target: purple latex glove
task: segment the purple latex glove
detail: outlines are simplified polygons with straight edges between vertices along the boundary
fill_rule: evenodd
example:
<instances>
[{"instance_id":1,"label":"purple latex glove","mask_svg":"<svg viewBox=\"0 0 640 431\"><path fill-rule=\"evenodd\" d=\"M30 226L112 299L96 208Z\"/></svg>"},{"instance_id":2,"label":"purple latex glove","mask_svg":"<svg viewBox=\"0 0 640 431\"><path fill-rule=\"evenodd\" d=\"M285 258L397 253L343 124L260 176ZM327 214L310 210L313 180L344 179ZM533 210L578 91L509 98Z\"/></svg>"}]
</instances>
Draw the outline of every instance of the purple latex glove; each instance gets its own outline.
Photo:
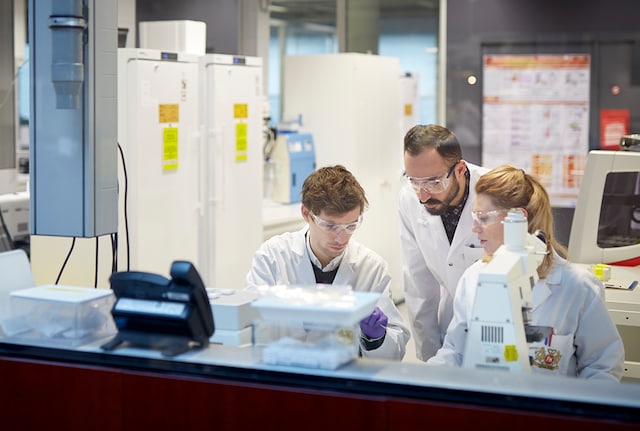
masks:
<instances>
[{"instance_id":1,"label":"purple latex glove","mask_svg":"<svg viewBox=\"0 0 640 431\"><path fill-rule=\"evenodd\" d=\"M367 338L372 339L377 339L381 337L385 334L388 321L388 317L381 311L379 307L376 307L370 316L360 321L360 327L362 332Z\"/></svg>"}]
</instances>

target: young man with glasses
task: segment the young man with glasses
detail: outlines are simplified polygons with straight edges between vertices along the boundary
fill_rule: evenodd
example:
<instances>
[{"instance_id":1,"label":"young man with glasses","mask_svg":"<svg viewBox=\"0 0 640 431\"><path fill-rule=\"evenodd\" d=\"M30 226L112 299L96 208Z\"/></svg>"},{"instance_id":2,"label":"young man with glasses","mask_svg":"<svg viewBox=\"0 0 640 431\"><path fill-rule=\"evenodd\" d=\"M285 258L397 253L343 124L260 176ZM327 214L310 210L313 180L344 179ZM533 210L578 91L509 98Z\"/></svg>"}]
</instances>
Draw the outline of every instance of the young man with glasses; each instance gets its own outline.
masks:
<instances>
[{"instance_id":1,"label":"young man with glasses","mask_svg":"<svg viewBox=\"0 0 640 431\"><path fill-rule=\"evenodd\" d=\"M399 201L401 246L404 260L403 267L403 289L409 317L414 337L417 358L426 362L440 348L453 313L452 303L458 281L465 269L482 256L483 251L475 233L471 232L472 210L475 198L474 186L478 178L488 170L462 160L462 151L456 136L447 128L437 125L416 125L407 132L404 139L404 160L406 185L401 188Z\"/></svg>"},{"instance_id":2,"label":"young man with glasses","mask_svg":"<svg viewBox=\"0 0 640 431\"><path fill-rule=\"evenodd\" d=\"M266 240L253 257L252 266L246 278L246 287L252 289L266 285L305 285L324 284L351 285L355 291L380 292L381 296L372 314L360 322L361 335L360 344L362 355L368 357L401 360L404 356L410 333L392 299L390 290L391 278L386 262L376 253L351 239L363 220L363 212L368 204L364 191L354 176L342 165L317 169L303 182L301 213L308 225L299 231L283 233Z\"/></svg>"}]
</instances>

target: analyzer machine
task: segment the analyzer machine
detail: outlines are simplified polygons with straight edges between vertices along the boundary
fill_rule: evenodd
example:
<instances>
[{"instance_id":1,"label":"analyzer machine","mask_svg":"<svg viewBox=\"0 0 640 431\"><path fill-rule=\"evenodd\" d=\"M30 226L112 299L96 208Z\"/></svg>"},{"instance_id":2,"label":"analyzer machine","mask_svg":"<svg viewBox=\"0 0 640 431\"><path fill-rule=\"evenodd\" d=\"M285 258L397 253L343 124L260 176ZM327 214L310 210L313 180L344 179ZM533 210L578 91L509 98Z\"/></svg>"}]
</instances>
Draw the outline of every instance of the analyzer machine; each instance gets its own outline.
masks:
<instances>
[{"instance_id":1,"label":"analyzer machine","mask_svg":"<svg viewBox=\"0 0 640 431\"><path fill-rule=\"evenodd\" d=\"M300 202L302 185L307 176L315 170L316 164L315 149L313 135L309 133L284 132L280 130L266 166L271 167L273 174L270 178L271 184L270 191L270 197L273 201L286 204Z\"/></svg>"}]
</instances>

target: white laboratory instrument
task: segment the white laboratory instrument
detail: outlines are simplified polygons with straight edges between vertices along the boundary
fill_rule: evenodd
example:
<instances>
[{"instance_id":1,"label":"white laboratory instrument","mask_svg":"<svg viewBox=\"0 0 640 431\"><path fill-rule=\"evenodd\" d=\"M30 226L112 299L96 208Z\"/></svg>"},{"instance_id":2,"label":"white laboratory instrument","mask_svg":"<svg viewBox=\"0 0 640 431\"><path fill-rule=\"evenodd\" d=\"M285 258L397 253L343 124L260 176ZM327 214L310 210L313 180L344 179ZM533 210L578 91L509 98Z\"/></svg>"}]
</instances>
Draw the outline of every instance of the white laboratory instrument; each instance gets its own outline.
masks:
<instances>
[{"instance_id":1,"label":"white laboratory instrument","mask_svg":"<svg viewBox=\"0 0 640 431\"><path fill-rule=\"evenodd\" d=\"M186 260L199 264L198 239L202 238L199 202L198 119L199 102L198 75L198 56L148 49L120 48L118 52L118 140L123 152L124 164L119 163L119 210L118 265L120 270L140 270L166 275L174 260Z\"/></svg>"},{"instance_id":2,"label":"white laboratory instrument","mask_svg":"<svg viewBox=\"0 0 640 431\"><path fill-rule=\"evenodd\" d=\"M628 135L623 135L620 139L620 149L625 150L640 151L640 134L635 133Z\"/></svg>"},{"instance_id":3,"label":"white laboratory instrument","mask_svg":"<svg viewBox=\"0 0 640 431\"><path fill-rule=\"evenodd\" d=\"M623 377L640 381L640 345L637 341L640 335L640 287L631 287L640 282L640 152L627 150L615 151L594 150L589 152L578 199L573 218L569 243L569 256L572 261L591 267L595 264L606 264L608 279L603 278L607 308L623 340L625 351L624 373ZM621 137L621 148L633 148L633 135Z\"/></svg>"},{"instance_id":4,"label":"white laboratory instrument","mask_svg":"<svg viewBox=\"0 0 640 431\"><path fill-rule=\"evenodd\" d=\"M29 194L28 190L23 192L9 193L0 195L0 251L15 248L16 242L29 242L29 215L30 211Z\"/></svg>"},{"instance_id":5,"label":"white laboratory instrument","mask_svg":"<svg viewBox=\"0 0 640 431\"><path fill-rule=\"evenodd\" d=\"M230 289L207 288L207 292L212 311L215 321L216 328L214 333L209 340L212 343L228 345L244 346L252 344L252 324L259 316L257 309L252 306L252 302L259 297L258 293L246 290Z\"/></svg>"},{"instance_id":6,"label":"white laboratory instrument","mask_svg":"<svg viewBox=\"0 0 640 431\"><path fill-rule=\"evenodd\" d=\"M246 275L250 268L253 255L263 241L262 216L263 184L262 125L262 58L219 54L208 54L199 58L200 80L200 134L202 153L200 182L203 186L200 191L205 222L201 233L199 270L208 288L240 288L244 286Z\"/></svg>"},{"instance_id":7,"label":"white laboratory instrument","mask_svg":"<svg viewBox=\"0 0 640 431\"><path fill-rule=\"evenodd\" d=\"M267 164L272 170L273 174L269 179L272 183L270 188L270 199L276 202L284 204L296 203L301 201L301 192L303 181L316 169L316 161L313 137L312 133L300 133L279 131L276 141Z\"/></svg>"},{"instance_id":8,"label":"white laboratory instrument","mask_svg":"<svg viewBox=\"0 0 640 431\"><path fill-rule=\"evenodd\" d=\"M589 152L578 199L574 214L569 242L569 256L573 262L595 264L602 263L629 266L640 266L640 152L632 151L610 151L594 150Z\"/></svg>"},{"instance_id":9,"label":"white laboratory instrument","mask_svg":"<svg viewBox=\"0 0 640 431\"><path fill-rule=\"evenodd\" d=\"M546 252L545 244L536 236L528 233L528 223L521 210L510 210L504 221L505 243L497 250L492 259L480 273L472 310L468 325L468 331L463 360L463 368L494 369L515 372L530 372L529 347L527 336L527 327L530 321L532 304L532 289L538 278L537 270Z\"/></svg>"}]
</instances>

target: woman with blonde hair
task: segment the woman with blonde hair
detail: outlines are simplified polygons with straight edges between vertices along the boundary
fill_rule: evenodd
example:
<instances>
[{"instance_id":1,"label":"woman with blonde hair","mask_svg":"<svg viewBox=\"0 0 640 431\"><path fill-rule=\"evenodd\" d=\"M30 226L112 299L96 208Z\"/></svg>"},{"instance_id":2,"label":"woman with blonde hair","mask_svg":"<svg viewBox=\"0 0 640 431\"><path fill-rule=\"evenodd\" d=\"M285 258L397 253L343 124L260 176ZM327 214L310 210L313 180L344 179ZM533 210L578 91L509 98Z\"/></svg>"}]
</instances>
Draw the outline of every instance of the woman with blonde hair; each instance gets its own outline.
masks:
<instances>
[{"instance_id":1,"label":"woman with blonde hair","mask_svg":"<svg viewBox=\"0 0 640 431\"><path fill-rule=\"evenodd\" d=\"M624 358L624 350L621 338L606 308L602 283L587 269L568 262L566 248L557 242L553 234L553 217L549 196L540 182L522 170L509 165L502 165L481 176L475 187L477 196L472 213L473 219L472 227L485 251L485 257L467 269L459 282L454 301L454 317L447 331L443 346L427 363L431 365L461 366L463 358L468 326L474 302L479 273L504 242L504 230L502 222L510 209L520 208L527 218L529 233L541 231L545 234L547 253L537 270L539 279L532 289L532 325L551 327L553 331L550 337L530 345L531 367L533 372L570 376L587 379L621 380Z\"/></svg>"}]
</instances>

